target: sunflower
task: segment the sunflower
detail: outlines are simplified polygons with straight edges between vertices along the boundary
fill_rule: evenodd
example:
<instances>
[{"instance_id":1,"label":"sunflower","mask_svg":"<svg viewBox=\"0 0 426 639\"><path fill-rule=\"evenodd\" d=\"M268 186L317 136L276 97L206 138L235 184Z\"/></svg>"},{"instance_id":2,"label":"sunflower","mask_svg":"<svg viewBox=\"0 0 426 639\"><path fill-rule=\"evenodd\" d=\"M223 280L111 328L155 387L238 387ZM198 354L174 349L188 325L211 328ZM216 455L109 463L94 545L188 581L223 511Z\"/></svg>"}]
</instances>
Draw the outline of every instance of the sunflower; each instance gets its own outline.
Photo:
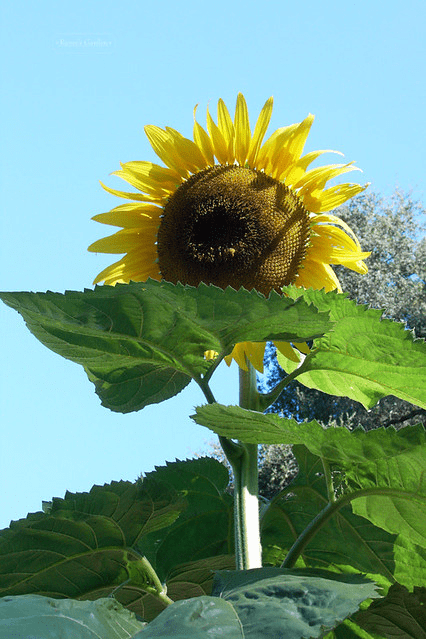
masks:
<instances>
[{"instance_id":1,"label":"sunflower","mask_svg":"<svg viewBox=\"0 0 426 639\"><path fill-rule=\"evenodd\" d=\"M345 222L329 212L367 187L348 183L324 188L329 180L355 169L353 163L328 165L307 170L313 161L327 151L316 151L301 155L314 118L310 113L302 122L278 129L263 143L272 113L273 99L266 100L251 134L246 101L239 93L233 121L223 100L219 99L216 125L207 108L207 131L197 121L194 108L193 142L170 127L145 126L145 132L155 152L166 166L144 161L126 162L114 174L128 182L137 192L118 191L102 185L110 193L129 201L105 213L94 216L95 221L123 228L113 235L96 241L89 247L90 251L126 255L97 275L94 282L113 285L119 282L145 281L148 277L193 285L203 282L223 287L255 289L266 295L291 283L297 286L342 290L331 265L340 264L360 273L368 272L363 260L370 254L361 251L359 241ZM247 369L246 357L259 371L263 370L264 343L242 343L236 345L227 362L235 359L241 368ZM295 343L296 351L288 343L276 343L277 348L288 358L299 361L299 351L306 352L306 345Z\"/></svg>"}]
</instances>

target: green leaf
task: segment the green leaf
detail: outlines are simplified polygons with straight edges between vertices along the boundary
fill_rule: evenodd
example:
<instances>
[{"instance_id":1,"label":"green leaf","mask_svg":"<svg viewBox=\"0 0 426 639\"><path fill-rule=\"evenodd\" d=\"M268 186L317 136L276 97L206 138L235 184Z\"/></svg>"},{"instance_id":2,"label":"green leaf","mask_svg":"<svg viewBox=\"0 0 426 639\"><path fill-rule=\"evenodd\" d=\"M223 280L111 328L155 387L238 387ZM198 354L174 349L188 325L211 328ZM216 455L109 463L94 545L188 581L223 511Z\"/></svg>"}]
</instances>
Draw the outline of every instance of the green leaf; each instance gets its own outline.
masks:
<instances>
[{"instance_id":1,"label":"green leaf","mask_svg":"<svg viewBox=\"0 0 426 639\"><path fill-rule=\"evenodd\" d=\"M421 585L425 579L426 519L426 430L421 426L407 427L398 431L392 428L367 431L359 428L352 432L342 427L325 429L316 422L298 424L295 420L284 419L274 414L263 414L233 406L228 407L217 404L197 408L194 418L197 422L228 438L237 438L248 443L265 443L302 444L315 455L325 460L334 469L343 473L350 492L369 491L368 495L362 492L351 503L354 513L363 517L390 534L399 536L395 546L395 577L405 575L407 585ZM310 513L312 519L322 509L319 502ZM303 523L297 529L298 535L309 522L307 514ZM356 543L352 549L355 554Z\"/></svg>"},{"instance_id":2,"label":"green leaf","mask_svg":"<svg viewBox=\"0 0 426 639\"><path fill-rule=\"evenodd\" d=\"M383 312L360 305L335 292L326 293L310 289L306 291L295 287L286 287L283 291L293 299L302 299L313 304L321 311L329 311L331 320L336 323L330 332L315 340L311 353L307 355L296 376L299 382L306 386L320 390L331 395L346 396L361 403L367 408L374 406L379 399L388 395L393 395L426 409L426 344L424 340L414 339L412 331L404 330L403 324L380 318ZM295 371L296 365L278 353L278 361L287 373Z\"/></svg>"},{"instance_id":3,"label":"green leaf","mask_svg":"<svg viewBox=\"0 0 426 639\"><path fill-rule=\"evenodd\" d=\"M390 588L387 597L373 602L367 610L359 612L356 616L356 622L363 628L368 631L376 632L385 637L392 637L392 639L426 639L426 588L417 588L411 593L403 586L396 584Z\"/></svg>"},{"instance_id":4,"label":"green leaf","mask_svg":"<svg viewBox=\"0 0 426 639\"><path fill-rule=\"evenodd\" d=\"M310 451L330 461L344 465L361 464L367 460L374 460L401 455L409 452L422 450L426 443L426 431L421 425L408 427L398 431L393 428L379 428L367 432L360 427L351 432L346 427L325 428L315 421L299 423L293 419L287 419L272 413L265 414L235 406L227 406L217 403L197 407L195 415L190 416L195 422L208 428L218 434L230 438L235 438L248 443L279 444L305 444Z\"/></svg>"},{"instance_id":5,"label":"green leaf","mask_svg":"<svg viewBox=\"0 0 426 639\"><path fill-rule=\"evenodd\" d=\"M22 315L30 331L46 346L66 358L83 365L104 405L112 410L125 413L138 410L149 404L165 400L180 392L194 377L198 382L213 364L204 360L204 352L211 349L222 355L229 353L238 341L266 341L271 339L304 341L324 334L332 326L327 313L319 313L315 307L301 300L294 301L274 293L267 299L255 291L223 289L202 284L197 288L149 280L144 283L119 284L115 287L103 286L81 292L51 293L1 293L0 298Z\"/></svg>"},{"instance_id":6,"label":"green leaf","mask_svg":"<svg viewBox=\"0 0 426 639\"><path fill-rule=\"evenodd\" d=\"M155 638L168 639L214 639L245 639L247 635L243 633L238 617L232 605L226 601L216 597L203 596L195 598L176 602L167 608L147 626L135 635L132 639L151 639Z\"/></svg>"},{"instance_id":7,"label":"green leaf","mask_svg":"<svg viewBox=\"0 0 426 639\"><path fill-rule=\"evenodd\" d=\"M36 593L65 597L92 598L105 597L113 594L125 606L148 621L162 611L167 603L159 594L155 577L166 583L173 597L188 597L211 592L212 568L229 568L233 566L232 519L232 497L224 492L229 480L227 469L215 459L202 458L195 460L170 464L151 473L140 482L114 482L110 485L96 486L88 493L67 493L64 499L54 499L44 513L35 513L0 532L0 595Z\"/></svg>"},{"instance_id":8,"label":"green leaf","mask_svg":"<svg viewBox=\"0 0 426 639\"><path fill-rule=\"evenodd\" d=\"M206 457L184 462L178 461L156 469L153 473L147 474L147 480L154 476L156 480L168 484L185 495L186 507L174 525L166 533L160 542L155 534L147 537L144 541L143 552L151 557L147 547L151 540L155 547L155 568L161 579L166 579L173 567L186 562L199 560L218 555L230 555L234 553L233 532L233 499L226 491L229 481L229 473L225 466L213 458Z\"/></svg>"},{"instance_id":9,"label":"green leaf","mask_svg":"<svg viewBox=\"0 0 426 639\"><path fill-rule=\"evenodd\" d=\"M146 535L155 534L161 539L164 530L171 526L184 507L184 500L174 491L158 482L151 480L142 486L128 482L116 482L102 487L96 486L88 493L73 494L67 493L65 499L54 499L48 513L35 513L20 521L12 522L10 528L0 531L0 594L7 595L38 593L56 597L95 598L108 595L118 588L117 599L126 594L126 588L141 595L156 593L158 584L153 581L153 571L142 555L136 549Z\"/></svg>"},{"instance_id":10,"label":"green leaf","mask_svg":"<svg viewBox=\"0 0 426 639\"><path fill-rule=\"evenodd\" d=\"M413 543L426 549L426 457L425 453L426 447L422 445L409 450L402 451L386 458L382 457L367 462L345 468L347 477L352 489L358 489L365 490L384 487L383 494L372 494L360 497L353 502L353 510L389 532L399 534ZM405 429L398 432L402 441Z\"/></svg>"},{"instance_id":11,"label":"green leaf","mask_svg":"<svg viewBox=\"0 0 426 639\"><path fill-rule=\"evenodd\" d=\"M396 581L411 589L414 587L426 584L426 548L420 546L411 542L404 535L397 535L394 545L394 550L395 570L394 574Z\"/></svg>"},{"instance_id":12,"label":"green leaf","mask_svg":"<svg viewBox=\"0 0 426 639\"><path fill-rule=\"evenodd\" d=\"M359 575L336 575L327 571L309 569L289 570L274 568L262 568L248 571L221 571L216 574L213 595L220 596L233 605L244 630L244 637L251 639L286 637L286 639L297 639L322 637L325 630L334 628L336 624L358 610L360 603L366 599L376 597L375 584Z\"/></svg>"},{"instance_id":13,"label":"green leaf","mask_svg":"<svg viewBox=\"0 0 426 639\"><path fill-rule=\"evenodd\" d=\"M131 639L136 632L140 631L144 624L138 621L135 616L112 598L93 601L77 601L69 599L58 600L36 595L25 595L0 598L0 639L24 639L32 637L39 639L106 639Z\"/></svg>"},{"instance_id":14,"label":"green leaf","mask_svg":"<svg viewBox=\"0 0 426 639\"><path fill-rule=\"evenodd\" d=\"M235 559L233 555L217 555L179 565L169 572L167 578L167 590L168 594L173 601L211 594L213 584L214 572L220 570L235 570Z\"/></svg>"},{"instance_id":15,"label":"green leaf","mask_svg":"<svg viewBox=\"0 0 426 639\"><path fill-rule=\"evenodd\" d=\"M340 509L317 533L306 547L302 555L303 564L312 567L320 567L339 572L357 571L377 580L377 575L382 575L382 582L389 584L394 580L395 563L393 553L395 536L375 526L367 520L352 513L350 505ZM262 541L264 562L272 564L280 564L297 538L328 502L326 483L321 459L313 455L303 446L295 446L293 450L299 469L298 475L288 488L274 498L267 509L262 519Z\"/></svg>"},{"instance_id":16,"label":"green leaf","mask_svg":"<svg viewBox=\"0 0 426 639\"><path fill-rule=\"evenodd\" d=\"M144 629L135 635L134 639L148 639L152 637L182 639L203 639L207 637L233 639L276 639L284 636L288 639L314 638L323 636L324 630L332 628L340 621L357 610L362 601L376 596L375 584L358 575L344 577L321 571L307 570L289 571L282 569L263 568L249 571L221 571L217 573L212 597L200 597L172 604Z\"/></svg>"},{"instance_id":17,"label":"green leaf","mask_svg":"<svg viewBox=\"0 0 426 639\"><path fill-rule=\"evenodd\" d=\"M204 594L211 594L212 570L234 567L233 520L233 499L226 491L229 480L228 472L223 464L214 459L206 457L188 461L179 461L167 464L146 475L144 482L155 481L182 495L185 500L185 507L173 525L161 531L160 535L155 531L143 536L134 548L141 554L147 556L161 581L165 582L169 596L174 600ZM151 594L139 592L126 586L120 592L120 601L146 619L151 620L163 610L164 604Z\"/></svg>"}]
</instances>

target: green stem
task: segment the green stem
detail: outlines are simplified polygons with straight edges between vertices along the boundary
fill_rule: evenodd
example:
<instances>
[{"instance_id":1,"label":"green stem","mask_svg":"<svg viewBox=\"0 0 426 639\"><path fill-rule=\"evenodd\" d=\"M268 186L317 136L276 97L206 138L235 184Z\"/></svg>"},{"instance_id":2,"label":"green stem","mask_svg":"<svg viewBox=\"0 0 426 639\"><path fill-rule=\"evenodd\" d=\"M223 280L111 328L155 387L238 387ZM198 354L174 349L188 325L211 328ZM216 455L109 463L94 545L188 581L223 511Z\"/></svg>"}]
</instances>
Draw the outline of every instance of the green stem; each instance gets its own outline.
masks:
<instances>
[{"instance_id":1,"label":"green stem","mask_svg":"<svg viewBox=\"0 0 426 639\"><path fill-rule=\"evenodd\" d=\"M307 364L304 362L308 361L309 363L310 356L313 352L312 350L311 353L305 357L303 361L293 372L289 374L282 380L277 384L273 390L268 393L261 394L259 397L259 410L263 411L265 410L276 401L284 389L289 383L295 379L306 370Z\"/></svg>"},{"instance_id":2,"label":"green stem","mask_svg":"<svg viewBox=\"0 0 426 639\"><path fill-rule=\"evenodd\" d=\"M164 604L167 605L174 603L172 599L167 595L167 588L165 584L163 585L157 575L157 574L150 563L146 557L142 557L141 562L152 583L152 589L146 589Z\"/></svg>"},{"instance_id":3,"label":"green stem","mask_svg":"<svg viewBox=\"0 0 426 639\"><path fill-rule=\"evenodd\" d=\"M376 488L364 489L343 495L334 501L330 501L318 514L310 523L301 534L290 549L281 567L288 568L292 568L308 544L322 527L345 505L358 498L375 495L392 496L411 500L417 496L397 489L381 487Z\"/></svg>"},{"instance_id":4,"label":"green stem","mask_svg":"<svg viewBox=\"0 0 426 639\"><path fill-rule=\"evenodd\" d=\"M165 584L162 584L157 574L149 561L145 556L140 556L136 561L133 552L130 558L130 553L126 553L125 556L129 578L112 591L111 596L115 596L115 593L130 583L139 587L156 598L167 606L175 602L167 595L167 588Z\"/></svg>"},{"instance_id":5,"label":"green stem","mask_svg":"<svg viewBox=\"0 0 426 639\"><path fill-rule=\"evenodd\" d=\"M233 468L233 461L230 460L236 459L241 456L242 452L242 447L238 444L233 441L222 436L219 436L219 440L226 457ZM205 396L208 403L210 404L217 403L207 381L206 378L197 378L196 380Z\"/></svg>"},{"instance_id":6,"label":"green stem","mask_svg":"<svg viewBox=\"0 0 426 639\"><path fill-rule=\"evenodd\" d=\"M246 444L239 442L240 455L228 458L234 471L234 512L236 561L237 569L242 570L261 567L261 553L259 519L258 478L258 448L256 444ZM240 390L240 406L247 409L256 410L258 406L258 395L256 385L256 371L248 362L248 371L240 370L239 376Z\"/></svg>"},{"instance_id":7,"label":"green stem","mask_svg":"<svg viewBox=\"0 0 426 639\"><path fill-rule=\"evenodd\" d=\"M258 452L256 444L242 444L242 453L237 460L232 463L234 475L234 520L235 536L236 566L238 570L246 570L261 567L261 553L259 523L258 478L257 456Z\"/></svg>"},{"instance_id":8,"label":"green stem","mask_svg":"<svg viewBox=\"0 0 426 639\"><path fill-rule=\"evenodd\" d=\"M327 495L330 502L334 502L336 500L334 486L330 466L325 458L321 458L322 463L324 472L324 478L326 483L327 491Z\"/></svg>"},{"instance_id":9,"label":"green stem","mask_svg":"<svg viewBox=\"0 0 426 639\"><path fill-rule=\"evenodd\" d=\"M240 570L244 570L261 567L261 556L258 487L258 446L254 444L247 444L222 437L219 437L222 448L232 468L234 476L234 524L236 567ZM247 361L248 371L239 370L239 402L241 407L252 410L259 410L260 404L260 398L257 389L256 371L251 364ZM216 402L206 378L196 379L209 404Z\"/></svg>"}]
</instances>

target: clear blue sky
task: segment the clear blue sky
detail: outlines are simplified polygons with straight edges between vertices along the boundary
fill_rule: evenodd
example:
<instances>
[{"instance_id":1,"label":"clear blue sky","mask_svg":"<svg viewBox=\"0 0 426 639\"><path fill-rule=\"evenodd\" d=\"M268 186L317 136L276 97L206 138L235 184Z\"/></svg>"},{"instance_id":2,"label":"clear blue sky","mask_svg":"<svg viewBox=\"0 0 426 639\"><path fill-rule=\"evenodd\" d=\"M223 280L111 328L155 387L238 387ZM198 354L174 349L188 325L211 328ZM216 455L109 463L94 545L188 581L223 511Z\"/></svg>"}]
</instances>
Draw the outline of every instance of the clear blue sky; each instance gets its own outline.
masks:
<instances>
[{"instance_id":1,"label":"clear blue sky","mask_svg":"<svg viewBox=\"0 0 426 639\"><path fill-rule=\"evenodd\" d=\"M425 202L425 42L426 4L424 0L291 2L284 0L194 2L130 0L126 2L19 0L2 5L0 49L4 101L1 108L2 247L0 277L1 290L61 291L89 287L94 277L112 258L88 253L85 248L108 230L90 219L92 215L109 210L120 202L100 189L99 179L119 188L117 179L109 176L122 161L156 159L143 132L143 124L170 125L191 138L193 106L200 102L199 121L209 100L213 106L221 96L232 109L238 90L245 94L253 122L267 97L274 95L275 103L271 129L302 120L310 111L317 116L305 150L328 148L344 151L347 161L356 160L373 189L388 196L397 186ZM179 397L125 417L103 409L82 369L45 349L28 331L17 314L4 306L0 308L2 328L0 471L0 528L40 507L43 500L118 479L135 479L138 474L177 457L182 459L203 448L211 438L208 431L192 424L188 416L203 399L196 386L185 390ZM237 402L237 370L224 368L215 392L219 402Z\"/></svg>"}]
</instances>

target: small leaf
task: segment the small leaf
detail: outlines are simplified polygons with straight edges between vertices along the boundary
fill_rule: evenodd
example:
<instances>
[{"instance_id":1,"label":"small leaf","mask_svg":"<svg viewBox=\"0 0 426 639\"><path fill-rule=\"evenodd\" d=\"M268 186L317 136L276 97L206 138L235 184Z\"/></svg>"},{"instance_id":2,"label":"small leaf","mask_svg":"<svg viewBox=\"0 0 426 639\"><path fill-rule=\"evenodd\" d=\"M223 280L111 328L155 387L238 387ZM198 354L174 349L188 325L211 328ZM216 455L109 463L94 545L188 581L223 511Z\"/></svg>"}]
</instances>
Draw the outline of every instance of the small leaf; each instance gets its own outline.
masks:
<instances>
[{"instance_id":1,"label":"small leaf","mask_svg":"<svg viewBox=\"0 0 426 639\"><path fill-rule=\"evenodd\" d=\"M392 639L426 639L426 588L417 588L411 593L403 586L396 584L390 588L386 597L372 603L367 610L359 612L356 616L357 623L363 628L368 631L376 632L385 637L392 637Z\"/></svg>"},{"instance_id":2,"label":"small leaf","mask_svg":"<svg viewBox=\"0 0 426 639\"><path fill-rule=\"evenodd\" d=\"M148 280L142 283L119 284L115 287L103 286L81 292L51 293L1 293L0 298L22 315L30 331L47 347L66 358L83 365L104 405L112 410L125 413L138 410L149 404L162 401L179 393L192 378L200 380L212 364L204 359L204 351L211 350L227 355L237 342L275 339L285 341L304 341L324 334L332 326L327 313L322 313L302 300L292 301L273 292L268 299L255 291L223 289L202 284L198 288Z\"/></svg>"},{"instance_id":3,"label":"small leaf","mask_svg":"<svg viewBox=\"0 0 426 639\"><path fill-rule=\"evenodd\" d=\"M414 339L412 331L404 330L403 324L380 318L383 312L360 305L335 292L327 293L311 289L305 290L294 287L286 287L283 291L293 299L302 299L313 304L321 311L329 311L331 320L336 323L332 330L322 337L316 339L310 353L306 357L296 377L304 385L332 395L345 396L361 403L367 408L374 406L379 399L388 395L393 395L426 409L426 344L424 340ZM293 372L297 366L278 353L278 361L286 372Z\"/></svg>"},{"instance_id":4,"label":"small leaf","mask_svg":"<svg viewBox=\"0 0 426 639\"><path fill-rule=\"evenodd\" d=\"M24 595L0 598L0 639L24 638L37 637L44 639L56 639L68 637L75 639L130 639L145 626L136 619L135 615L124 608L112 598L93 601L78 601L70 599L53 599L37 595Z\"/></svg>"}]
</instances>

